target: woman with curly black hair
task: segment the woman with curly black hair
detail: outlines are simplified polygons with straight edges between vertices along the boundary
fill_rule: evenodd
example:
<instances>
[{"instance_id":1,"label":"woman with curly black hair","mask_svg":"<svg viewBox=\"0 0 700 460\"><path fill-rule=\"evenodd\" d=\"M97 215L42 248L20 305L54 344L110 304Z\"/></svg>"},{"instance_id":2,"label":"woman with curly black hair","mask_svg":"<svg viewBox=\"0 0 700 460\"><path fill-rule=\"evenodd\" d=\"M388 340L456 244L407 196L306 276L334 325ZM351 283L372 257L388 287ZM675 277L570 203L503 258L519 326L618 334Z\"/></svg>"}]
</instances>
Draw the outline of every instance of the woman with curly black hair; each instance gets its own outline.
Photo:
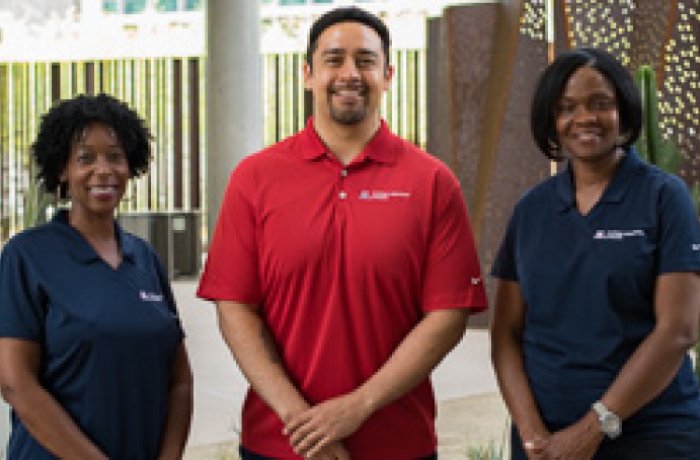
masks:
<instances>
[{"instance_id":1,"label":"woman with curly black hair","mask_svg":"<svg viewBox=\"0 0 700 460\"><path fill-rule=\"evenodd\" d=\"M12 407L12 431L7 449L8 459L43 459L64 458L173 459L181 457L189 429L192 407L192 378L174 299L161 263L152 249L143 241L121 229L113 217L130 179L146 171L150 158L150 133L136 113L114 98L103 94L96 96L81 96L58 103L43 117L32 152L39 169L38 177L47 191L57 192L70 201L70 209L59 211L50 223L19 233L6 244L0 257L0 388L3 397Z\"/></svg>"}]
</instances>

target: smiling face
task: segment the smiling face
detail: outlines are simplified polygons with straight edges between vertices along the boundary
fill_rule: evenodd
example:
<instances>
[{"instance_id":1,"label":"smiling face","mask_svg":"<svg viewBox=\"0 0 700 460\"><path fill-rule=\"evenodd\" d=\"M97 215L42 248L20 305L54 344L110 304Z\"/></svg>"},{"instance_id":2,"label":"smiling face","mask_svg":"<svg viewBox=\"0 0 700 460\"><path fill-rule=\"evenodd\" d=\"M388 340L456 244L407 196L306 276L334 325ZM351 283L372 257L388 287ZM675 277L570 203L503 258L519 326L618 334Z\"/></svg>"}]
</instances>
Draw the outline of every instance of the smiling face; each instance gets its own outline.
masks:
<instances>
[{"instance_id":1,"label":"smiling face","mask_svg":"<svg viewBox=\"0 0 700 460\"><path fill-rule=\"evenodd\" d=\"M584 66L575 71L569 78L556 107L556 126L557 136L563 150L568 157L575 161L593 162L606 158L614 153L620 139L620 124L618 107L614 88L605 76L593 68Z\"/></svg>"},{"instance_id":2,"label":"smiling face","mask_svg":"<svg viewBox=\"0 0 700 460\"><path fill-rule=\"evenodd\" d=\"M312 57L312 67L306 65L304 69L305 87L313 92L314 104L314 116L316 121L322 123L329 122L345 125L356 125L368 120L379 122L379 107L382 95L389 87L393 70L387 63L387 58L383 52L381 38L372 28L357 22L341 22L328 27L319 35L316 48Z\"/></svg>"},{"instance_id":3,"label":"smiling face","mask_svg":"<svg viewBox=\"0 0 700 460\"><path fill-rule=\"evenodd\" d=\"M72 217L83 219L111 217L124 193L130 174L127 156L120 143L114 130L105 124L99 123L92 123L85 127L76 137L71 147L70 155L60 180L67 182L69 195L72 203L71 210Z\"/></svg>"}]
</instances>

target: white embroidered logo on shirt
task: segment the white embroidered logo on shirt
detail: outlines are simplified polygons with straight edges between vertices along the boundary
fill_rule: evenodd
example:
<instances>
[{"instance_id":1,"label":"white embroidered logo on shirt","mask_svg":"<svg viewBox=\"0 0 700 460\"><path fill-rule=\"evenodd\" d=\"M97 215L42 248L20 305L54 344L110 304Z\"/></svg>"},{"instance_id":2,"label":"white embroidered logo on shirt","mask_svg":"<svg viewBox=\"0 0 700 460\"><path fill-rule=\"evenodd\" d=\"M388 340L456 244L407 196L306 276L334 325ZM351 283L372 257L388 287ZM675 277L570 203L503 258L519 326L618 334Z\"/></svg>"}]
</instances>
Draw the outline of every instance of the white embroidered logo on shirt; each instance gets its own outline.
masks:
<instances>
[{"instance_id":1,"label":"white embroidered logo on shirt","mask_svg":"<svg viewBox=\"0 0 700 460\"><path fill-rule=\"evenodd\" d=\"M398 191L362 190L357 197L361 200L375 200L386 201L392 198L409 198L411 194L408 192Z\"/></svg>"},{"instance_id":2,"label":"white embroidered logo on shirt","mask_svg":"<svg viewBox=\"0 0 700 460\"><path fill-rule=\"evenodd\" d=\"M633 237L641 237L645 236L645 231L640 229L633 230L597 230L594 235L592 239L599 240L622 240L626 238Z\"/></svg>"},{"instance_id":3,"label":"white embroidered logo on shirt","mask_svg":"<svg viewBox=\"0 0 700 460\"><path fill-rule=\"evenodd\" d=\"M478 277L472 277L471 280L471 284L476 286L477 285L481 282L481 279Z\"/></svg>"},{"instance_id":4,"label":"white embroidered logo on shirt","mask_svg":"<svg viewBox=\"0 0 700 460\"><path fill-rule=\"evenodd\" d=\"M139 293L140 297L142 301L151 302L161 302L163 299L163 295L150 292L148 292L141 290Z\"/></svg>"},{"instance_id":5,"label":"white embroidered logo on shirt","mask_svg":"<svg viewBox=\"0 0 700 460\"><path fill-rule=\"evenodd\" d=\"M691 246L692 250L695 251L700 251L700 243L692 243Z\"/></svg>"}]
</instances>

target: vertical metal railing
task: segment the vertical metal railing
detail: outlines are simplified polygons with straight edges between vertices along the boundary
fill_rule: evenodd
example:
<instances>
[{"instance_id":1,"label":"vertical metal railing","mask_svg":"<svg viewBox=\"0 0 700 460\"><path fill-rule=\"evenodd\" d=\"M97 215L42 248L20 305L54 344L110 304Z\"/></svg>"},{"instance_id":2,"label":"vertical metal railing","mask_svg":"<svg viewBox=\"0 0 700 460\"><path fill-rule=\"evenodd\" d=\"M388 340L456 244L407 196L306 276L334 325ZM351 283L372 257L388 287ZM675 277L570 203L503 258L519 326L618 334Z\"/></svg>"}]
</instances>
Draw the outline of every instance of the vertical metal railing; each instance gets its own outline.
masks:
<instances>
[{"instance_id":1,"label":"vertical metal railing","mask_svg":"<svg viewBox=\"0 0 700 460\"><path fill-rule=\"evenodd\" d=\"M0 243L27 225L24 220L25 201L34 182L35 173L29 150L37 132L40 118L57 98L64 99L83 93L108 93L126 102L145 119L153 134L153 160L148 174L131 182L121 205L121 211L200 210L204 202L205 140L205 120L204 115L206 67L204 57L164 57L111 60L22 63L0 63ZM303 53L265 54L263 67L264 145L272 144L302 129L311 108L303 87ZM424 148L426 141L426 63L424 50L394 50L390 59L395 71L391 87L382 104L383 114L393 132Z\"/></svg>"},{"instance_id":2,"label":"vertical metal railing","mask_svg":"<svg viewBox=\"0 0 700 460\"><path fill-rule=\"evenodd\" d=\"M71 62L0 63L0 243L28 225L24 220L25 207L30 188L34 186L35 169L30 156L30 147L36 135L40 118L57 98L64 99L83 93L109 93L126 102L145 119L153 134L153 161L148 174L131 182L121 206L124 211L194 210L200 208L202 183L198 174L203 171L204 131L204 58L163 57Z\"/></svg>"}]
</instances>

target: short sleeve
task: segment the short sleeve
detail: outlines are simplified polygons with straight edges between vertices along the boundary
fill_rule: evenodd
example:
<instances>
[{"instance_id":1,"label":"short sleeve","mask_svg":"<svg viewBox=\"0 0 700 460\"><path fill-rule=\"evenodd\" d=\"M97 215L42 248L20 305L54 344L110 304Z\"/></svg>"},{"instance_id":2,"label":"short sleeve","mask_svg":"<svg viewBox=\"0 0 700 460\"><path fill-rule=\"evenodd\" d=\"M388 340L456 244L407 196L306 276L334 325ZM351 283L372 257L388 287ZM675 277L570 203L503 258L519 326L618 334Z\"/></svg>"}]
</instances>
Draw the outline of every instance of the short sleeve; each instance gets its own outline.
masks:
<instances>
[{"instance_id":1,"label":"short sleeve","mask_svg":"<svg viewBox=\"0 0 700 460\"><path fill-rule=\"evenodd\" d=\"M659 273L687 271L700 271L700 225L695 207L686 186L680 179L672 176L668 182L662 187L659 198Z\"/></svg>"},{"instance_id":2,"label":"short sleeve","mask_svg":"<svg viewBox=\"0 0 700 460\"><path fill-rule=\"evenodd\" d=\"M487 309L487 302L477 254L463 196L456 178L448 171L440 170L437 177L432 224L423 280L423 309L427 311L450 308L469 308L474 313Z\"/></svg>"},{"instance_id":3,"label":"short sleeve","mask_svg":"<svg viewBox=\"0 0 700 460\"><path fill-rule=\"evenodd\" d=\"M44 325L44 320L46 312L46 300L41 293L37 276L32 276L30 272L29 263L23 258L20 246L31 242L25 238L20 241L9 241L0 254L0 337L8 337L26 339L38 342L43 341Z\"/></svg>"},{"instance_id":4,"label":"short sleeve","mask_svg":"<svg viewBox=\"0 0 700 460\"><path fill-rule=\"evenodd\" d=\"M242 163L232 174L226 190L209 249L205 268L199 286L197 295L208 300L226 300L257 304L261 302L261 291L259 279L256 233L256 222L250 187L245 186L251 182Z\"/></svg>"},{"instance_id":5,"label":"short sleeve","mask_svg":"<svg viewBox=\"0 0 700 460\"><path fill-rule=\"evenodd\" d=\"M491 271L491 276L502 279L513 281L518 281L517 267L515 255L516 233L517 220L515 211L508 224L505 235L497 252Z\"/></svg>"}]
</instances>

